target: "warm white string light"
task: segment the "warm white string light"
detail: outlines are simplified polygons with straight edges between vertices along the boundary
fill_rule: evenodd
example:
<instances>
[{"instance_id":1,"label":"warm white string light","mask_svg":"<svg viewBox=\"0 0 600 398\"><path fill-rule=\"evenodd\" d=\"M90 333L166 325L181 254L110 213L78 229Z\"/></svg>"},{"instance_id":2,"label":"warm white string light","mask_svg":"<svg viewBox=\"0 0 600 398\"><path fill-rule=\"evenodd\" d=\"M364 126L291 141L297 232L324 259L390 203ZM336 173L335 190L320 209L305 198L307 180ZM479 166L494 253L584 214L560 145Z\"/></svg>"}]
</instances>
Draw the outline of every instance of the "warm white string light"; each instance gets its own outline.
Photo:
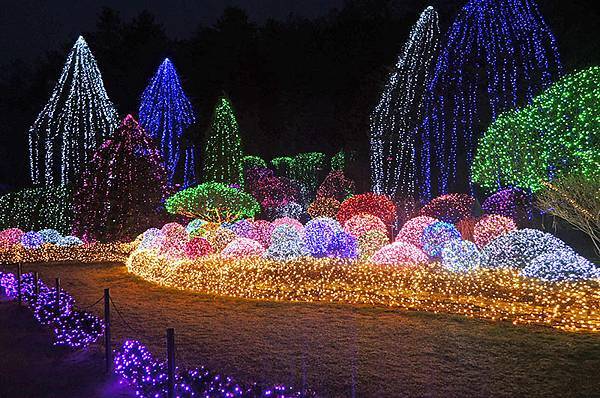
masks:
<instances>
[{"instance_id":1,"label":"warm white string light","mask_svg":"<svg viewBox=\"0 0 600 398\"><path fill-rule=\"evenodd\" d=\"M35 185L65 185L76 180L95 149L113 132L118 123L117 113L107 94L95 59L83 37L80 36L69 53L58 81L47 103L29 130L30 170L32 181Z\"/></svg>"},{"instance_id":2,"label":"warm white string light","mask_svg":"<svg viewBox=\"0 0 600 398\"><path fill-rule=\"evenodd\" d=\"M438 15L434 8L430 6L424 10L410 33L382 95L370 118L371 144L371 162L372 190L376 193L389 195L394 197L398 195L413 195L415 191L414 149L414 136L421 119L424 90L429 82L433 67L434 59L439 47L439 36Z\"/></svg>"}]
</instances>

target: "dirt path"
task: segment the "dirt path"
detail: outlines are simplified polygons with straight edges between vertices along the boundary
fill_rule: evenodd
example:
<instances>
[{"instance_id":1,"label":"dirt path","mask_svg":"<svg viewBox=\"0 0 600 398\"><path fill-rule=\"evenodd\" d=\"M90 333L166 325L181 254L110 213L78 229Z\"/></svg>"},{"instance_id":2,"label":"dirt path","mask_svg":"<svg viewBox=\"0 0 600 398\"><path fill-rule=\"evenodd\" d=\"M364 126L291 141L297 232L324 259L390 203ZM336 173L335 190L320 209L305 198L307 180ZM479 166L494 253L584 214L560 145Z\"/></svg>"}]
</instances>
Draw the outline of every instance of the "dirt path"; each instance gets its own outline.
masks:
<instances>
[{"instance_id":1,"label":"dirt path","mask_svg":"<svg viewBox=\"0 0 600 398\"><path fill-rule=\"evenodd\" d=\"M25 271L37 269L46 282L60 275L64 287L83 305L91 304L101 296L103 287L110 287L115 302L134 331L129 330L116 314L113 334L119 342L124 338L137 337L159 355L164 355L164 328L175 327L179 364L203 365L244 382L255 380L309 387L326 397L390 397L537 396L587 397L600 396L600 334L571 334L549 329L533 328L470 319L462 317L340 305L261 302L210 297L161 287L143 281L127 273L124 265L56 265L26 266ZM100 315L102 309L98 306L93 309Z\"/></svg>"},{"instance_id":2,"label":"dirt path","mask_svg":"<svg viewBox=\"0 0 600 398\"><path fill-rule=\"evenodd\" d=\"M0 300L0 398L94 398L118 398L134 397L135 395L119 384L115 377L107 377L104 373L103 357L96 348L74 352L68 349L53 347L50 332L36 323L30 311L25 308L21 308L14 302Z\"/></svg>"}]
</instances>

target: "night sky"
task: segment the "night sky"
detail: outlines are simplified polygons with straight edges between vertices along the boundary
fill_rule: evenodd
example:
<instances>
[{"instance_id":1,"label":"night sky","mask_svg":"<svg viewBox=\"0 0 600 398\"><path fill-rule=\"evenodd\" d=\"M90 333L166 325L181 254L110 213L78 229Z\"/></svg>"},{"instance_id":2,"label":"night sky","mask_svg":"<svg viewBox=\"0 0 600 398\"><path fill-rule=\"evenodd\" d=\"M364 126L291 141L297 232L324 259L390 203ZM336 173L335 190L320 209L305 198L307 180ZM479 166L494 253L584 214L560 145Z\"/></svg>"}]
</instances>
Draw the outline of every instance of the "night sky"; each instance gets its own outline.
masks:
<instances>
[{"instance_id":1,"label":"night sky","mask_svg":"<svg viewBox=\"0 0 600 398\"><path fill-rule=\"evenodd\" d=\"M210 26L221 16L225 7L230 6L240 7L246 10L252 20L259 23L269 18L286 19L290 14L310 18L318 17L337 7L343 6L344 0L303 0L299 1L285 0L149 0L49 0L3 0L0 15L0 51L2 63L9 62L17 58L28 60L44 55L48 49L59 49L64 42L74 41L80 33L94 29L99 11L105 6L118 10L125 20L138 15L141 10L147 10L156 16L158 22L163 24L168 35L173 38L185 38L192 34L200 24Z\"/></svg>"}]
</instances>

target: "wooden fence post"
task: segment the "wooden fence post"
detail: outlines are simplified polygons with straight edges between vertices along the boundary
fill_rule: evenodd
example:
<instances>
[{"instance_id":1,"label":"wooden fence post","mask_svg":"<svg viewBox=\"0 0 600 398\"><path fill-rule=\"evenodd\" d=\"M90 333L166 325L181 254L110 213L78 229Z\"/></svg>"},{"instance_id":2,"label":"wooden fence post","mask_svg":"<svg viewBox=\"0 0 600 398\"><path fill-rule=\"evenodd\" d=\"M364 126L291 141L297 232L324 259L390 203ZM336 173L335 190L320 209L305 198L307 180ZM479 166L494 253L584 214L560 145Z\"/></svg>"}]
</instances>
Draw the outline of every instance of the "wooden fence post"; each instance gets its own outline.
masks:
<instances>
[{"instance_id":1,"label":"wooden fence post","mask_svg":"<svg viewBox=\"0 0 600 398\"><path fill-rule=\"evenodd\" d=\"M175 349L174 332L174 328L166 328L167 338L167 354L168 388L168 398L175 398L174 383L175 359Z\"/></svg>"},{"instance_id":2,"label":"wooden fence post","mask_svg":"<svg viewBox=\"0 0 600 398\"><path fill-rule=\"evenodd\" d=\"M106 373L110 373L112 369L113 365L111 345L111 328L110 305L110 289L105 287L104 292L104 315L105 331L104 335L106 366Z\"/></svg>"}]
</instances>

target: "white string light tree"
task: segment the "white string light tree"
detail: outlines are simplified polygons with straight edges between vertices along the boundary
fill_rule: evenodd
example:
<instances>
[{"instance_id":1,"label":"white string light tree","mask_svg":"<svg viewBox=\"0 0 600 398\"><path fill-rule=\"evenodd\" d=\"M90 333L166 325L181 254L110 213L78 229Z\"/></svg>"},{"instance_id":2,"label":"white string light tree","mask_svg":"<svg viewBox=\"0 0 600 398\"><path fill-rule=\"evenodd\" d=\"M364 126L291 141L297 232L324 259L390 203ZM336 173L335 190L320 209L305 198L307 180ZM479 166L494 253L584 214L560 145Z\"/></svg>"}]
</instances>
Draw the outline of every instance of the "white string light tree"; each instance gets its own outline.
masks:
<instances>
[{"instance_id":1,"label":"white string light tree","mask_svg":"<svg viewBox=\"0 0 600 398\"><path fill-rule=\"evenodd\" d=\"M35 185L67 185L77 180L94 151L115 129L118 123L117 113L107 94L95 59L83 37L80 36L69 53L61 74L48 102L38 116L29 131L30 169L32 181Z\"/></svg>"},{"instance_id":2,"label":"white string light tree","mask_svg":"<svg viewBox=\"0 0 600 398\"><path fill-rule=\"evenodd\" d=\"M402 49L396 65L370 118L371 168L372 189L375 193L388 195L393 198L401 196L412 197L415 193L415 134L422 120L423 97L432 74L434 63L439 47L440 35L437 11L429 5L421 14Z\"/></svg>"}]
</instances>

